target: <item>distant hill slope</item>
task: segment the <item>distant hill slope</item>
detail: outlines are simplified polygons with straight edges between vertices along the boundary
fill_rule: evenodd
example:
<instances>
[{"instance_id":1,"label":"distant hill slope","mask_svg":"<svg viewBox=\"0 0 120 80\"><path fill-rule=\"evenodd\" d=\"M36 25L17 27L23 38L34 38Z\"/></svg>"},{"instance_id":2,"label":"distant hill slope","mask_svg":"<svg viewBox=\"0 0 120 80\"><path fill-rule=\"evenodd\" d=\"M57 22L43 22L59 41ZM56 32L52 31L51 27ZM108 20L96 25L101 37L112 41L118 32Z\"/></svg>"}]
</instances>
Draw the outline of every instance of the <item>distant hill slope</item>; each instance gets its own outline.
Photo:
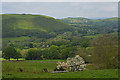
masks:
<instances>
[{"instance_id":1,"label":"distant hill slope","mask_svg":"<svg viewBox=\"0 0 120 80\"><path fill-rule=\"evenodd\" d=\"M41 15L37 15L23 14L3 14L2 17L3 33L3 37L13 37L28 36L36 36L41 38L42 37L53 36L54 33L61 33L63 32L72 29L70 28L72 27L67 24L59 20L57 20L51 17Z\"/></svg>"},{"instance_id":2,"label":"distant hill slope","mask_svg":"<svg viewBox=\"0 0 120 80\"><path fill-rule=\"evenodd\" d=\"M71 17L67 18L60 19L60 20L72 26L77 28L78 30L79 28L79 32L84 32L85 34L89 32L91 34L98 34L101 33L99 34L104 33L112 33L117 31L118 27L118 18L116 17L105 19L100 19L94 20L80 17L76 18L71 18L73 17L69 18Z\"/></svg>"},{"instance_id":3,"label":"distant hill slope","mask_svg":"<svg viewBox=\"0 0 120 80\"><path fill-rule=\"evenodd\" d=\"M78 18L70 17L61 19L60 20L64 22L72 25L77 24L77 25L80 24L90 24L88 25L96 24L96 22L101 23L103 23L108 24L108 22L111 22L109 24L113 24L114 23L115 25L118 21L118 18L116 17L104 19L97 19L95 20L82 17L76 17ZM99 25L98 23L97 25Z\"/></svg>"},{"instance_id":4,"label":"distant hill slope","mask_svg":"<svg viewBox=\"0 0 120 80\"><path fill-rule=\"evenodd\" d=\"M78 24L83 23L89 20L91 20L86 18L80 17L77 18L69 17L67 18L59 19L62 21L69 24Z\"/></svg>"}]
</instances>

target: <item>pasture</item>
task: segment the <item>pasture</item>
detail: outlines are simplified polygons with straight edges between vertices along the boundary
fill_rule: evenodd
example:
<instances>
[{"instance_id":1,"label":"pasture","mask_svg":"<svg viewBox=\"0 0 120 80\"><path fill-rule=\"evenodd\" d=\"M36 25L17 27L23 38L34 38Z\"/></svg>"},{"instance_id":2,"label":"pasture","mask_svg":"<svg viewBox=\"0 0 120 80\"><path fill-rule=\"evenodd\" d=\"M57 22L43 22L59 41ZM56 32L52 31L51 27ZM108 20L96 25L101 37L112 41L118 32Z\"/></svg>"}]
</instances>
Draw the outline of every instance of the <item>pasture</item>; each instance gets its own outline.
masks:
<instances>
[{"instance_id":1,"label":"pasture","mask_svg":"<svg viewBox=\"0 0 120 80\"><path fill-rule=\"evenodd\" d=\"M113 69L97 70L91 70L89 69L91 66L92 65L87 66L88 68L89 70L77 72L73 72L61 73L51 73L57 65L56 63L58 63L56 62L60 60L25 60L27 61L23 60L25 61L3 61L2 64L2 73L3 71L2 76L4 78L117 78L118 76L118 71L117 69ZM47 68L49 72L45 72L41 69L46 68ZM22 68L23 70L23 72L20 72L19 68ZM61 61L63 61L62 59Z\"/></svg>"}]
</instances>

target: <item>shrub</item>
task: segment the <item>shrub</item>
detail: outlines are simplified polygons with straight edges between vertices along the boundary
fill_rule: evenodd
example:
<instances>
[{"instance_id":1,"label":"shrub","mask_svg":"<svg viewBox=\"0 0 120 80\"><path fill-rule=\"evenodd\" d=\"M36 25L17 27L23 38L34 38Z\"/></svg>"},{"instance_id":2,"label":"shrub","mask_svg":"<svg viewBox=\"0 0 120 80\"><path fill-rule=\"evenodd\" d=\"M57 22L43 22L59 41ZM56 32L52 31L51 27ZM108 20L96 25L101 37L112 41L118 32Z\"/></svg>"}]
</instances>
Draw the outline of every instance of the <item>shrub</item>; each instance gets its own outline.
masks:
<instances>
[{"instance_id":1,"label":"shrub","mask_svg":"<svg viewBox=\"0 0 120 80\"><path fill-rule=\"evenodd\" d=\"M26 55L25 59L28 60L41 60L42 59L41 55L42 57L42 51L36 48L32 48L30 49L29 49Z\"/></svg>"},{"instance_id":2,"label":"shrub","mask_svg":"<svg viewBox=\"0 0 120 80\"><path fill-rule=\"evenodd\" d=\"M92 55L93 57L93 62L97 67L99 69L107 69L105 68L110 69L108 68L112 69L110 68L114 69L112 68L118 68L118 45L117 36L116 36L105 34L106 35L102 35L96 38L92 41L92 45L94 46L93 52L94 51Z\"/></svg>"}]
</instances>

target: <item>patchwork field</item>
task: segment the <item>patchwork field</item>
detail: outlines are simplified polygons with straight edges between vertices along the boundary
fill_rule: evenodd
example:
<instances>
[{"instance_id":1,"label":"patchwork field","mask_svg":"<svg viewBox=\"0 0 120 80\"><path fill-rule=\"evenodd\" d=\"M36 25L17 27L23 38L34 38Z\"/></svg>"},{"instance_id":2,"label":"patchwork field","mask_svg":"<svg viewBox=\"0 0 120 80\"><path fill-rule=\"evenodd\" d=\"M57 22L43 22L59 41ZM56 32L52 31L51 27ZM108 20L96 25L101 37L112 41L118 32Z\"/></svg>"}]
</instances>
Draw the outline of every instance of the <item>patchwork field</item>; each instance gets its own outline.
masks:
<instances>
[{"instance_id":1,"label":"patchwork field","mask_svg":"<svg viewBox=\"0 0 120 80\"><path fill-rule=\"evenodd\" d=\"M99 70L90 70L90 69L86 71L74 72L58 73L51 73L57 65L58 64L56 64L58 60L30 60L32 61L28 60L30 61L9 61L11 62L7 61L3 61L2 66L2 72L3 72L2 74L3 78L117 78L118 76L118 71L117 69L113 69ZM43 72L42 68L43 70L43 68L47 68L49 72ZM19 68L23 69L23 72L20 72ZM90 68L90 64L89 66L86 67ZM63 61L62 59L61 61Z\"/></svg>"}]
</instances>

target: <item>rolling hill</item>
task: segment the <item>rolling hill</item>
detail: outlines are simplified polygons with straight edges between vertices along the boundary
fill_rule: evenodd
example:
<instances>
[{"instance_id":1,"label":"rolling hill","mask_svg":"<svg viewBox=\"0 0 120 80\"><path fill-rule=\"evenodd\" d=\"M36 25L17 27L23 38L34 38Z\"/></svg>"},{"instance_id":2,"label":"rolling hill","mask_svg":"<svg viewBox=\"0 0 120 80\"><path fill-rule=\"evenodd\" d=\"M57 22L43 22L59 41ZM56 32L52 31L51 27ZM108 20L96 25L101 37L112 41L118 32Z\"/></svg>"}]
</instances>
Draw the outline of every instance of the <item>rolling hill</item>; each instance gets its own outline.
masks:
<instances>
[{"instance_id":1,"label":"rolling hill","mask_svg":"<svg viewBox=\"0 0 120 80\"><path fill-rule=\"evenodd\" d=\"M72 17L68 17L70 18L66 18L60 19L60 20L74 27L77 27L75 28L79 31L77 32L84 32L85 34L90 33L90 35L94 34L93 35L97 34L110 33L116 32L118 29L118 18L116 17L104 19L96 19L98 20L89 19L81 17L74 18Z\"/></svg>"},{"instance_id":2,"label":"rolling hill","mask_svg":"<svg viewBox=\"0 0 120 80\"><path fill-rule=\"evenodd\" d=\"M51 17L40 15L23 14L3 14L2 16L3 30L2 28L3 33L3 37L13 37L28 36L35 36L41 38L46 36L50 37L54 35L52 34L59 33L64 33L62 32L72 29L70 28L72 27L67 24L59 20L57 20Z\"/></svg>"},{"instance_id":3,"label":"rolling hill","mask_svg":"<svg viewBox=\"0 0 120 80\"><path fill-rule=\"evenodd\" d=\"M24 48L28 47L28 46L31 42L35 44L41 43L42 45L43 43L48 41L49 43L49 40L54 40L58 39L62 41L62 39L69 40L71 41L75 39L74 37L78 37L78 38L83 36L84 37L90 38L90 39L94 37L99 34L108 33L108 34L112 33L117 34L118 28L117 24L118 20L117 18L102 19L94 20L89 19L80 17L76 18L70 18L72 17L60 19L55 19L51 17L47 16L40 15L22 14L2 14L2 34L3 39L1 40L3 41L2 43L3 47L5 47L10 44L8 43L13 43L14 45L23 47ZM80 42L79 40L77 43L77 45L79 41ZM44 42L42 43L40 42Z\"/></svg>"}]
</instances>

